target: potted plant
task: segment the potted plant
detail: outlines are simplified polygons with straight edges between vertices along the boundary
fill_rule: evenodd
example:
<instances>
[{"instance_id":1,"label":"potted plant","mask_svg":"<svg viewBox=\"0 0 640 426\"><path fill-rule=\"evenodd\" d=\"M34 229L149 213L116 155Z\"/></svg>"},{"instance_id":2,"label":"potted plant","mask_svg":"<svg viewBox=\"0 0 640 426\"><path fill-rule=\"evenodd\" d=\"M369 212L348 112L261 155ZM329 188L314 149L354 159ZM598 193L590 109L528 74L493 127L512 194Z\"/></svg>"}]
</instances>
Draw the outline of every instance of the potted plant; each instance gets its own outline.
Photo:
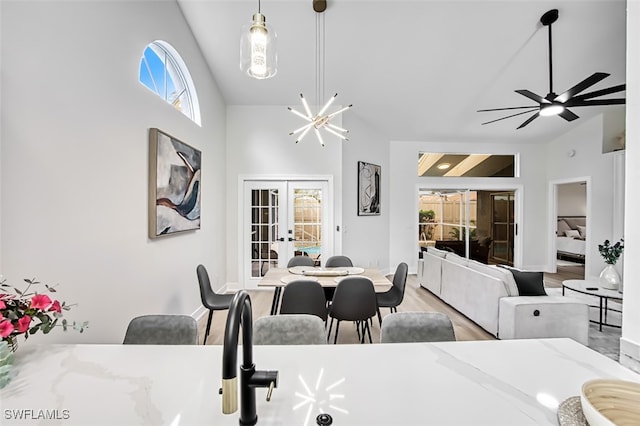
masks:
<instances>
[{"instance_id":1,"label":"potted plant","mask_svg":"<svg viewBox=\"0 0 640 426\"><path fill-rule=\"evenodd\" d=\"M612 245L608 239L603 242L604 243L598 245L599 252L604 259L607 266L602 271L599 278L601 286L608 289L618 289L621 284L621 279L614 267L624 250L624 238Z\"/></svg>"}]
</instances>

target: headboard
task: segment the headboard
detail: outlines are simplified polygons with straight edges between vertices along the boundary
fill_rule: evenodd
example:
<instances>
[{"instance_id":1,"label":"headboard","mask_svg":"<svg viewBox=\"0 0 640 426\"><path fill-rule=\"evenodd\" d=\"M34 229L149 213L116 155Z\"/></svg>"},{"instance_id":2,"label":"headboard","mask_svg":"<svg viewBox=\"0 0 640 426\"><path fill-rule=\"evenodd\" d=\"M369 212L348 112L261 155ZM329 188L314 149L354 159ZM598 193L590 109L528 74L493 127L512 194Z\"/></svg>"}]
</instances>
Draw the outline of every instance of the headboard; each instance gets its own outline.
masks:
<instances>
[{"instance_id":1,"label":"headboard","mask_svg":"<svg viewBox=\"0 0 640 426\"><path fill-rule=\"evenodd\" d=\"M559 236L563 236L567 230L578 230L580 231L579 227L583 229L583 231L579 233L584 238L583 234L586 226L586 216L557 216L557 223L556 234Z\"/></svg>"}]
</instances>

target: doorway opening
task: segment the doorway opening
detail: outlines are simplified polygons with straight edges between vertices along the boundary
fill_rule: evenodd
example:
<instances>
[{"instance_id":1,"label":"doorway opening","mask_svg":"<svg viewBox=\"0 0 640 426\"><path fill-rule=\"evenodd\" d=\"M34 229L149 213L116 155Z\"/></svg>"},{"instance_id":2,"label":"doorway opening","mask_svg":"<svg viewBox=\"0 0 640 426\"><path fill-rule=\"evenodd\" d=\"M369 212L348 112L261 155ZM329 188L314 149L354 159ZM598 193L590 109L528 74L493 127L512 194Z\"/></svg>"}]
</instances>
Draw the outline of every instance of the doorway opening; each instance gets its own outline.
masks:
<instances>
[{"instance_id":1,"label":"doorway opening","mask_svg":"<svg viewBox=\"0 0 640 426\"><path fill-rule=\"evenodd\" d=\"M555 223L554 248L553 254L556 272L564 274L571 278L578 279L584 279L585 273L585 264L587 260L587 253L589 230L588 226L587 203L588 181L580 179L573 181L554 183L555 205L555 220L551 223Z\"/></svg>"}]
</instances>

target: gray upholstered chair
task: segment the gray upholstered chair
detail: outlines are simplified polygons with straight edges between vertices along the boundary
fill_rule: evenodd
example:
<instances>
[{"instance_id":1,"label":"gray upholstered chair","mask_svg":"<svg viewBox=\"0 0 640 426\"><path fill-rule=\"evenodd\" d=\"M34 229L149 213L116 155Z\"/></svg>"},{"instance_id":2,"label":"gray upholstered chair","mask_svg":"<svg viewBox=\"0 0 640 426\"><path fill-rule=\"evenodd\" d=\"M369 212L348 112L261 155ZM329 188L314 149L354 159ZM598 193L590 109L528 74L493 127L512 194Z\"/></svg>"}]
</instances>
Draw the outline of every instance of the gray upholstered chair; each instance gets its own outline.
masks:
<instances>
[{"instance_id":1,"label":"gray upholstered chair","mask_svg":"<svg viewBox=\"0 0 640 426\"><path fill-rule=\"evenodd\" d=\"M193 317L185 315L142 315L131 320L127 328L123 344L142 344L165 345L198 345L198 340L197 323Z\"/></svg>"},{"instance_id":2,"label":"gray upholstered chair","mask_svg":"<svg viewBox=\"0 0 640 426\"><path fill-rule=\"evenodd\" d=\"M253 326L253 343L257 345L303 345L326 344L326 337L324 323L318 316L306 314L289 314L287 315L276 315L261 317L255 320Z\"/></svg>"},{"instance_id":3,"label":"gray upholstered chair","mask_svg":"<svg viewBox=\"0 0 640 426\"><path fill-rule=\"evenodd\" d=\"M423 342L454 341L456 340L453 326L451 320L446 314L438 312L401 312L399 313L392 313L388 315L383 319L381 329L381 343Z\"/></svg>"},{"instance_id":4,"label":"gray upholstered chair","mask_svg":"<svg viewBox=\"0 0 640 426\"><path fill-rule=\"evenodd\" d=\"M292 281L285 286L283 290L282 299L280 310L280 314L310 314L318 316L325 322L327 318L327 310L325 294L321 285L316 281L301 279Z\"/></svg>"},{"instance_id":5,"label":"gray upholstered chair","mask_svg":"<svg viewBox=\"0 0 640 426\"><path fill-rule=\"evenodd\" d=\"M205 267L201 264L196 267L197 276L199 284L202 305L209 310L208 319L203 344L206 345L207 338L209 334L212 320L213 311L218 310L228 310L231 302L234 296L233 294L218 294L214 292L211 286L208 273Z\"/></svg>"},{"instance_id":6,"label":"gray upholstered chair","mask_svg":"<svg viewBox=\"0 0 640 426\"><path fill-rule=\"evenodd\" d=\"M405 290L408 270L408 265L403 262L397 266L393 279L393 285L387 292L376 293L378 308L377 313L380 326L382 325L382 319L380 311L380 308L385 307L390 308L391 313L397 312L397 308L401 303L404 297Z\"/></svg>"},{"instance_id":7,"label":"gray upholstered chair","mask_svg":"<svg viewBox=\"0 0 640 426\"><path fill-rule=\"evenodd\" d=\"M314 265L314 261L311 257L302 255L297 255L293 257L288 261L287 268L288 268L296 266L308 266L313 267Z\"/></svg>"},{"instance_id":8,"label":"gray upholstered chair","mask_svg":"<svg viewBox=\"0 0 640 426\"><path fill-rule=\"evenodd\" d=\"M335 255L337 256L332 256L327 259L325 263L325 267L351 267L354 265L353 264L350 258L346 256L342 255Z\"/></svg>"}]
</instances>

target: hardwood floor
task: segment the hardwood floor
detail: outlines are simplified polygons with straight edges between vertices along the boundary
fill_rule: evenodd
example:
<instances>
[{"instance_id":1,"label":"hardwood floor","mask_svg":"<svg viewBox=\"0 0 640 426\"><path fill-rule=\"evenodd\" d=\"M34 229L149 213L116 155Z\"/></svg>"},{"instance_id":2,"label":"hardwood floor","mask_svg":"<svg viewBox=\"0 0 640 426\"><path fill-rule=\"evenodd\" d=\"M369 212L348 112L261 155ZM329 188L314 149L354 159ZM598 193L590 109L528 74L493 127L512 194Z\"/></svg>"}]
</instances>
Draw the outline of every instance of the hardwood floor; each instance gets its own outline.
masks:
<instances>
[{"instance_id":1,"label":"hardwood floor","mask_svg":"<svg viewBox=\"0 0 640 426\"><path fill-rule=\"evenodd\" d=\"M453 323L457 341L482 340L495 340L495 338L463 315L436 297L427 290L419 286L416 275L408 275L404 301L398 308L398 312L418 311L441 312L447 314ZM561 287L562 280L569 279L578 279L584 277L584 266L571 265L558 267L558 274L545 274L545 284L550 287ZM253 315L254 319L264 316L269 315L273 293L270 289L249 291L251 298ZM223 342L227 311L218 311L214 313L210 334L206 344L221 345ZM358 343L355 327L352 323L342 321L338 339L338 344L353 344ZM374 319L371 329L373 342L378 344L380 337L380 329L377 319ZM207 317L203 316L199 321L199 334L201 343L204 336ZM389 314L389 309L382 309L382 317Z\"/></svg>"}]
</instances>

